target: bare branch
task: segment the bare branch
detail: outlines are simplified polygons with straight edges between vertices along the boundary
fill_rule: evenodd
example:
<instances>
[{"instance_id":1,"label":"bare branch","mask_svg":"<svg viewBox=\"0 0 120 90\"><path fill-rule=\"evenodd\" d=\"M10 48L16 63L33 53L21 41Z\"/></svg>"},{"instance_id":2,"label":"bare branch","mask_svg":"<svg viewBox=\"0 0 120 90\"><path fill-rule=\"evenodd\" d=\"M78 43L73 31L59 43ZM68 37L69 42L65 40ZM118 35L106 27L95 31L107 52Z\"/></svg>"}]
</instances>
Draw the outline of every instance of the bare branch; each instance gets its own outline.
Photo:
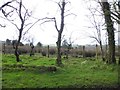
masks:
<instances>
[{"instance_id":1,"label":"bare branch","mask_svg":"<svg viewBox=\"0 0 120 90\"><path fill-rule=\"evenodd\" d=\"M0 7L0 12L2 9L3 8L6 6L7 6L14 1L16 0L11 0L13 1L10 1L4 4Z\"/></svg>"},{"instance_id":2,"label":"bare branch","mask_svg":"<svg viewBox=\"0 0 120 90\"><path fill-rule=\"evenodd\" d=\"M57 3L61 11L62 8L60 4L61 3Z\"/></svg>"},{"instance_id":3,"label":"bare branch","mask_svg":"<svg viewBox=\"0 0 120 90\"><path fill-rule=\"evenodd\" d=\"M95 39L99 44L100 42L97 37L93 36L89 36L89 37Z\"/></svg>"},{"instance_id":4,"label":"bare branch","mask_svg":"<svg viewBox=\"0 0 120 90\"><path fill-rule=\"evenodd\" d=\"M25 35L35 24L42 20L48 19L47 18L47 17L41 19L39 19L32 24L23 35ZM54 19L52 18L48 18L49 19ZM31 24L30 22L29 24ZM41 24L43 24L42 22Z\"/></svg>"},{"instance_id":5,"label":"bare branch","mask_svg":"<svg viewBox=\"0 0 120 90\"><path fill-rule=\"evenodd\" d=\"M116 19L114 16L110 16L119 24L120 24L120 20Z\"/></svg>"},{"instance_id":6,"label":"bare branch","mask_svg":"<svg viewBox=\"0 0 120 90\"><path fill-rule=\"evenodd\" d=\"M0 17L8 21L12 24L19 30L19 26L18 28L17 24L13 23L13 20L7 19L9 18L5 18L1 16Z\"/></svg>"},{"instance_id":7,"label":"bare branch","mask_svg":"<svg viewBox=\"0 0 120 90\"><path fill-rule=\"evenodd\" d=\"M33 23L29 23L25 25L24 24L24 29L31 24Z\"/></svg>"},{"instance_id":8,"label":"bare branch","mask_svg":"<svg viewBox=\"0 0 120 90\"><path fill-rule=\"evenodd\" d=\"M50 22L55 20L53 19L50 19L46 20L39 25L41 25L47 22Z\"/></svg>"},{"instance_id":9,"label":"bare branch","mask_svg":"<svg viewBox=\"0 0 120 90\"><path fill-rule=\"evenodd\" d=\"M112 12L110 13L120 20L120 14L118 14L118 15Z\"/></svg>"},{"instance_id":10,"label":"bare branch","mask_svg":"<svg viewBox=\"0 0 120 90\"><path fill-rule=\"evenodd\" d=\"M11 5L6 5L14 9L15 10L17 10L17 8L15 8L15 7Z\"/></svg>"},{"instance_id":11,"label":"bare branch","mask_svg":"<svg viewBox=\"0 0 120 90\"><path fill-rule=\"evenodd\" d=\"M70 13L64 16L65 17L72 15L77 16L77 15L73 13Z\"/></svg>"},{"instance_id":12,"label":"bare branch","mask_svg":"<svg viewBox=\"0 0 120 90\"><path fill-rule=\"evenodd\" d=\"M0 28L1 27L5 28L7 26L5 25L0 24Z\"/></svg>"},{"instance_id":13,"label":"bare branch","mask_svg":"<svg viewBox=\"0 0 120 90\"><path fill-rule=\"evenodd\" d=\"M23 18L22 17L21 11L22 5L22 0L20 1L19 10L19 17L22 23L24 22Z\"/></svg>"},{"instance_id":14,"label":"bare branch","mask_svg":"<svg viewBox=\"0 0 120 90\"><path fill-rule=\"evenodd\" d=\"M58 32L59 32L59 30L57 26L56 18L54 18L55 27Z\"/></svg>"}]
</instances>

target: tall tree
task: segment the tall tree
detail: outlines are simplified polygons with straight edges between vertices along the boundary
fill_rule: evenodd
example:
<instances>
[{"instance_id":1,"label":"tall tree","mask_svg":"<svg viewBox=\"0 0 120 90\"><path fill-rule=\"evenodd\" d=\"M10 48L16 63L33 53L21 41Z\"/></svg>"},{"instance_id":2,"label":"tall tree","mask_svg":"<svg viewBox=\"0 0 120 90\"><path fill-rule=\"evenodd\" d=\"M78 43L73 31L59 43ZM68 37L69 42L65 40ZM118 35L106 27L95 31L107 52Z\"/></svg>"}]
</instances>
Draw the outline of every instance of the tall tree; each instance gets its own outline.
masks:
<instances>
[{"instance_id":1,"label":"tall tree","mask_svg":"<svg viewBox=\"0 0 120 90\"><path fill-rule=\"evenodd\" d=\"M59 0L61 1L56 3L58 4L60 11L60 26L58 29L58 24L56 18L55 17L51 18L46 17L46 18L43 19L47 19L49 20L44 22L48 22L53 21L55 25L55 27L58 33L57 42L56 41L57 49L57 56L56 63L59 67L60 66L62 65L61 54L61 47L62 35L64 28L65 23L64 25L65 19L65 17L71 15L71 14L75 15L72 13L70 13L66 15L65 12L65 8L67 3L70 3L66 0ZM68 11L69 11L69 10L68 9Z\"/></svg>"},{"instance_id":2,"label":"tall tree","mask_svg":"<svg viewBox=\"0 0 120 90\"><path fill-rule=\"evenodd\" d=\"M23 4L23 1L21 0L14 0L15 2L13 5L6 5L6 9L7 8L12 10L10 12L6 11L3 7L2 10L2 12L6 20L8 20L11 24L15 26L18 31L18 38L16 43L14 47L15 51L16 60L17 62L21 61L19 57L19 53L18 48L20 44L20 42L22 38L22 36L24 36L37 22L41 20L41 19L38 20L33 23L29 23L29 18L31 17L32 13L27 9L26 8ZM9 2L7 3L9 4Z\"/></svg>"},{"instance_id":3,"label":"tall tree","mask_svg":"<svg viewBox=\"0 0 120 90\"><path fill-rule=\"evenodd\" d=\"M108 51L108 63L116 63L115 54L115 44L114 31L113 22L111 18L110 4L109 4L108 0L101 0L102 9L104 14L105 21L107 29L108 37L108 46L109 50Z\"/></svg>"},{"instance_id":4,"label":"tall tree","mask_svg":"<svg viewBox=\"0 0 120 90\"><path fill-rule=\"evenodd\" d=\"M58 50L57 57L57 63L59 67L62 63L61 58L61 39L62 33L64 29L64 19L65 7L66 3L65 0L62 0L61 4L58 4L60 8L61 12L61 20L60 27L59 31L56 25L55 25L58 32L58 39L56 43L57 45L57 52Z\"/></svg>"},{"instance_id":5,"label":"tall tree","mask_svg":"<svg viewBox=\"0 0 120 90\"><path fill-rule=\"evenodd\" d=\"M120 63L120 24L119 22L118 29L118 46L119 58L119 65ZM120 13L120 0L118 2L118 7L119 11L118 9L119 13ZM120 15L119 14L119 16L120 16ZM120 19L119 20L120 22Z\"/></svg>"}]
</instances>

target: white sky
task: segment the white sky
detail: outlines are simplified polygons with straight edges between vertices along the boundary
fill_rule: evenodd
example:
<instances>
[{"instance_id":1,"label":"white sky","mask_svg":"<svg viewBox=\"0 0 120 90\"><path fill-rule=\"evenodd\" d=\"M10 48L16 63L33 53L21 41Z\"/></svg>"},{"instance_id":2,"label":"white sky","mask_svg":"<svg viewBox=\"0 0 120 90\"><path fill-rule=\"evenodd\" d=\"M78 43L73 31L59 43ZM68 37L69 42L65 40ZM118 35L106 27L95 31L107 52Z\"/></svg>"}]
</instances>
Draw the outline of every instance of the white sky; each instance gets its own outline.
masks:
<instances>
[{"instance_id":1,"label":"white sky","mask_svg":"<svg viewBox=\"0 0 120 90\"><path fill-rule=\"evenodd\" d=\"M84 0L68 0L72 3L66 6L66 10L69 10L70 8L70 13L73 13L77 15L77 16L72 15L65 18L65 26L63 34L64 35L66 36L63 38L69 38L72 32L72 41L74 41L74 44L84 45L87 44L96 44L96 42L93 43L93 39L92 39L87 36L94 35L95 30L91 29L89 29L86 27L84 26L90 26L91 24L89 20L86 16L87 15L89 15L88 11L86 6L87 6ZM33 16L37 18L52 17L56 17L58 22L59 22L59 8L56 3L55 3L51 0L23 0L23 2L27 8L28 8L33 11ZM30 30L28 34L26 34L26 37L31 38L33 37L34 39L34 44L35 44L40 41L42 43L46 45L51 44L52 44L56 45L57 37L57 32L54 26L54 23L50 22L43 24L40 27L40 22L39 22L32 28ZM0 24L5 24L8 26L5 28L0 28L0 40L5 41L7 38L13 40L13 39L17 39L17 35L16 28L5 20L4 20L0 18ZM0 5L6 1L8 0L0 0ZM55 2L60 1L58 0L54 0ZM97 5L93 4L91 4L95 6ZM103 34L105 32L104 30ZM1 12L0 14L1 16ZM104 43L104 40L103 41Z\"/></svg>"}]
</instances>

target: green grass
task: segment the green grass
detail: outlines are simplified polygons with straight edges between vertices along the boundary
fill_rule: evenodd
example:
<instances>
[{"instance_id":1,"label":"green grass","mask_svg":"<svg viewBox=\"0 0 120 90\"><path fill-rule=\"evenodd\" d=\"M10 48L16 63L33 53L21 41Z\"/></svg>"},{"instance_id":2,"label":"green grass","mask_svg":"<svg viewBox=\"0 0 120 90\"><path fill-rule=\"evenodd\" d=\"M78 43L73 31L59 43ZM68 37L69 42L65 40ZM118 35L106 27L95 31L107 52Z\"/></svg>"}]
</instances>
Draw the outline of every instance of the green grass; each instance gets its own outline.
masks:
<instances>
[{"instance_id":1,"label":"green grass","mask_svg":"<svg viewBox=\"0 0 120 90\"><path fill-rule=\"evenodd\" d=\"M15 61L15 56L13 55L3 55L3 78L2 77L3 84L2 82L3 88L59 88L57 87L64 88L72 88L91 87L117 87L118 83L118 66L113 64L109 65L105 63L100 60L96 60L91 58L82 59L84 58L71 58L67 60L63 59L64 66L63 67L59 67L55 66L55 60L56 58L51 57L53 58L42 57L37 55L32 57L27 56L29 55L24 55L20 56L22 60L22 62L19 62L19 63ZM46 67L50 66L54 66L57 67L57 71L51 72L47 71L41 72L39 68L43 66L47 66Z\"/></svg>"}]
</instances>

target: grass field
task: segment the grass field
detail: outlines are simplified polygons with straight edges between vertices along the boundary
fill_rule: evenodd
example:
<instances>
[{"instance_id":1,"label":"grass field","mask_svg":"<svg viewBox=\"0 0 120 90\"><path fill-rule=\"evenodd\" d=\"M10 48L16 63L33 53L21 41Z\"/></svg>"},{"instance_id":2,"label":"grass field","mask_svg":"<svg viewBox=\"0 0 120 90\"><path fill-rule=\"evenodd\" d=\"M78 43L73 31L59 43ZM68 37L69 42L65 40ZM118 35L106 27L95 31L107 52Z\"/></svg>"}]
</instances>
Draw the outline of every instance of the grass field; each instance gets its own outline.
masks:
<instances>
[{"instance_id":1,"label":"grass field","mask_svg":"<svg viewBox=\"0 0 120 90\"><path fill-rule=\"evenodd\" d=\"M100 87L117 87L118 85L118 65L109 65L105 63L100 60L96 60L93 58L85 58L87 59L79 58L69 58L68 60L64 59L62 60L64 64L65 65L61 67L57 67L55 64L55 57L48 58L37 55L32 57L30 57L27 55L21 55L22 62L19 62L19 63L15 61L15 56L13 55L3 55L2 60L2 71L3 69L2 86L4 88L59 88L75 88ZM48 71L41 67L51 67L49 66L58 68L57 69L57 71Z\"/></svg>"}]
</instances>

